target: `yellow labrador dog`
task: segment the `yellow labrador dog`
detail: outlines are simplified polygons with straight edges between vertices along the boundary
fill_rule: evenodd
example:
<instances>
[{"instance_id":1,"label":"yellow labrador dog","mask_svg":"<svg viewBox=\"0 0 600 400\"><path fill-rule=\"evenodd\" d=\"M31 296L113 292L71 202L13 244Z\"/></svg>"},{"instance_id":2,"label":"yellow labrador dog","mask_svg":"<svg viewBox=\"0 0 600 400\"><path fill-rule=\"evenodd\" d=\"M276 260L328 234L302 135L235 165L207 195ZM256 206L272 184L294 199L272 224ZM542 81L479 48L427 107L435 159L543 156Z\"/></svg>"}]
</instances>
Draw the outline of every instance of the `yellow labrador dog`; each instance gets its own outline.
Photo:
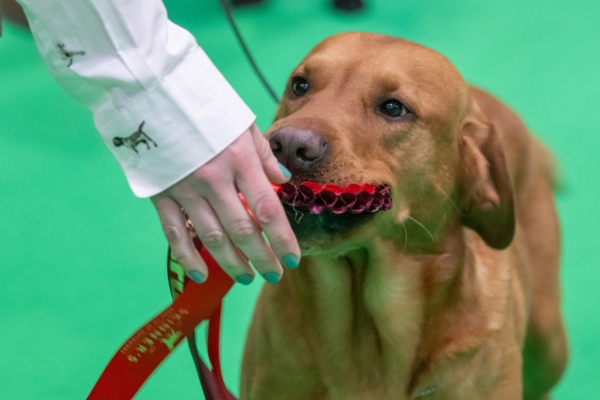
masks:
<instances>
[{"instance_id":1,"label":"yellow labrador dog","mask_svg":"<svg viewBox=\"0 0 600 400\"><path fill-rule=\"evenodd\" d=\"M390 185L394 204L392 210L366 215L305 215L300 219L291 208L288 212L304 253L300 267L285 274L280 284L264 286L250 328L243 362L241 398L251 400L392 400L416 399L473 400L548 399L568 360L565 333L559 303L559 227L553 199L553 176L551 156L507 106L483 91L468 85L450 62L437 52L405 40L366 33L345 33L323 40L293 71L274 123L267 134L276 157L293 172L293 183L308 180L320 183Z\"/></svg>"}]
</instances>

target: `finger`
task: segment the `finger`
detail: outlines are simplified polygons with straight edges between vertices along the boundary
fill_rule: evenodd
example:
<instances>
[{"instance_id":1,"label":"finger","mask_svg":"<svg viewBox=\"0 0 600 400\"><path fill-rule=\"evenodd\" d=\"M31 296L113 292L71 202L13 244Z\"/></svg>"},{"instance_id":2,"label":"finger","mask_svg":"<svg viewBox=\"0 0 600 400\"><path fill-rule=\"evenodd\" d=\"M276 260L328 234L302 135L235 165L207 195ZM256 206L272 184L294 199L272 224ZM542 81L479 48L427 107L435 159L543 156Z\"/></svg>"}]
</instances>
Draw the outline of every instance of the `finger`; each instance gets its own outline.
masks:
<instances>
[{"instance_id":1,"label":"finger","mask_svg":"<svg viewBox=\"0 0 600 400\"><path fill-rule=\"evenodd\" d=\"M288 268L295 268L299 265L300 251L296 238L290 225L280 200L275 193L266 177L262 174L253 172L253 168L250 167L240 171L240 176L236 178L237 187L244 197L255 218L269 240L270 245L281 264ZM256 168L261 168L257 164Z\"/></svg>"},{"instance_id":2,"label":"finger","mask_svg":"<svg viewBox=\"0 0 600 400\"><path fill-rule=\"evenodd\" d=\"M183 268L187 276L197 283L203 283L206 279L208 275L208 270L206 264L196 249L188 232L186 225L185 218L181 210L181 206L174 200L166 196L155 196L151 199L157 211L163 231L171 249L172 255Z\"/></svg>"},{"instance_id":3,"label":"finger","mask_svg":"<svg viewBox=\"0 0 600 400\"><path fill-rule=\"evenodd\" d=\"M265 173L270 181L272 182L281 184L287 182L291 177L291 173L285 166L278 162L271 149L269 142L264 137L255 124L250 129L252 138L259 158Z\"/></svg>"},{"instance_id":4,"label":"finger","mask_svg":"<svg viewBox=\"0 0 600 400\"><path fill-rule=\"evenodd\" d=\"M234 186L229 189L222 188L211 195L206 195L222 225L225 229L226 234L234 244L249 260L254 268L270 283L275 283L279 281L283 272L276 255L264 239L245 208L239 197Z\"/></svg>"},{"instance_id":5,"label":"finger","mask_svg":"<svg viewBox=\"0 0 600 400\"><path fill-rule=\"evenodd\" d=\"M247 285L253 281L254 277L254 273L247 260L234 245L226 233L214 210L205 199L199 197L193 200L193 204L183 205L193 224L196 232L200 240L222 269L233 279L240 283Z\"/></svg>"}]
</instances>

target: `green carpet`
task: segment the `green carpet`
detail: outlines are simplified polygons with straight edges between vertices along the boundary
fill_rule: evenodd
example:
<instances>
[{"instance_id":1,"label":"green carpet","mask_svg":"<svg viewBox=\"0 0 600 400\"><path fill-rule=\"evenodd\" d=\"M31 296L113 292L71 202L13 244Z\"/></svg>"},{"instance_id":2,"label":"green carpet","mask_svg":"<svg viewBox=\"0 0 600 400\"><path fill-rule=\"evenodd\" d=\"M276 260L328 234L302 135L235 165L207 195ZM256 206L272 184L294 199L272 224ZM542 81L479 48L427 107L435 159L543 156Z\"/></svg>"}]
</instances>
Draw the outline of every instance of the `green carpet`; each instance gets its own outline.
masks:
<instances>
[{"instance_id":1,"label":"green carpet","mask_svg":"<svg viewBox=\"0 0 600 400\"><path fill-rule=\"evenodd\" d=\"M134 330L168 304L170 299L165 276L166 244L150 201L134 199L118 166L97 135L88 112L63 93L44 68L30 35L7 23L0 47L0 399L84 399L115 350ZM369 0L366 12L344 15L329 8L329 1L297 1L267 0L265 5L236 11L236 19L270 82L281 92L288 73L317 42L333 33L354 30L378 32L412 39L442 52L454 62L467 80L488 89L513 106L554 152L560 164L566 188L557 196L564 238L563 267L564 309L568 326L571 350L569 369L553 395L560 400L600 398L599 302L600 254L596 236L600 222L596 196L600 193L598 148L600 75L600 2L548 0L485 2L475 0L435 1ZM168 0L167 5L173 20L192 31L208 54L258 116L260 128L267 129L275 107L245 61L216 1ZM241 351L254 299L262 283L255 283L247 288L237 286L226 300L223 339L223 365L227 384L237 392ZM201 399L198 382L186 346L181 346L151 378L138 395L139 399Z\"/></svg>"}]
</instances>

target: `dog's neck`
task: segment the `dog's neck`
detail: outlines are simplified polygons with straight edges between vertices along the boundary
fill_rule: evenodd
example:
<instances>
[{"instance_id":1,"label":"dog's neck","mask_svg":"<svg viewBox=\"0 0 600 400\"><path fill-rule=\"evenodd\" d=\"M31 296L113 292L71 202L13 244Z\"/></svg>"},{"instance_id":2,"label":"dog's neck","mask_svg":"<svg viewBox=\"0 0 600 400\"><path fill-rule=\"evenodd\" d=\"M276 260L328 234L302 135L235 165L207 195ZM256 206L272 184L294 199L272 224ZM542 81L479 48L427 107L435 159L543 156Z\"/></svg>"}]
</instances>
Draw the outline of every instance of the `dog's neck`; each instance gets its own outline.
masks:
<instances>
[{"instance_id":1,"label":"dog's neck","mask_svg":"<svg viewBox=\"0 0 600 400\"><path fill-rule=\"evenodd\" d=\"M346 383L346 388L352 387L351 381L381 386L383 390L406 390L411 388L389 386L390 382L414 381L412 385L418 385L419 374L451 353L464 351L482 342L489 332L481 331L481 327L491 327L491 323L481 323L484 314L477 311L484 297L477 287L478 274L475 270L476 263L466 245L464 230L460 227L454 235L448 235L444 247L447 251L434 255L411 254L398 251L398 243L375 237L362 247L354 249L343 255L316 255L303 258L301 267L284 278L285 298L279 298L301 313L302 329L310 348L316 356L316 362L325 382ZM452 343L453 335L468 338L462 343ZM458 304L472 304L472 310L454 308ZM464 337L462 331L477 327L473 334ZM436 354L429 354L432 348L436 348ZM448 340L447 346L439 344Z\"/></svg>"}]
</instances>

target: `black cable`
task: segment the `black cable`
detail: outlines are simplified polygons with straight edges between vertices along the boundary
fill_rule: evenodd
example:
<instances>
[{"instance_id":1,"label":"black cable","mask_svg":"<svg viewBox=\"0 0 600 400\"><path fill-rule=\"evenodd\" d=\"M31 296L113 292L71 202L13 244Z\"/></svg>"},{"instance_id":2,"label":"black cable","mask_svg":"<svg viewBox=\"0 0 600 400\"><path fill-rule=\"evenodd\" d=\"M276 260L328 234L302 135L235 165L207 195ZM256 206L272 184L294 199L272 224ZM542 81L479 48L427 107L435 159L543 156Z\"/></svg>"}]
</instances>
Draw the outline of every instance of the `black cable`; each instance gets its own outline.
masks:
<instances>
[{"instance_id":1,"label":"black cable","mask_svg":"<svg viewBox=\"0 0 600 400\"><path fill-rule=\"evenodd\" d=\"M275 103L279 104L279 99L272 88L269 84L257 65L246 44L236 24L229 6L226 0L218 0L223 9L229 23L246 57L265 88ZM210 392L208 383L205 379L206 377L203 371L203 363L200 357L196 342L195 331L187 338L188 346L204 392L207 397Z\"/></svg>"},{"instance_id":2,"label":"black cable","mask_svg":"<svg viewBox=\"0 0 600 400\"><path fill-rule=\"evenodd\" d=\"M261 72L249 50L236 24L232 14L231 9L229 5L226 0L219 0L220 5L223 9L229 23L236 36L237 39L248 61L251 65L258 77L261 81L263 85L270 95L273 100L278 104L279 103L279 99L272 88L269 84L266 79Z\"/></svg>"},{"instance_id":3,"label":"black cable","mask_svg":"<svg viewBox=\"0 0 600 400\"><path fill-rule=\"evenodd\" d=\"M209 384L206 380L206 376L203 372L203 363L200 357L198 347L197 349L195 330L191 335L187 336L187 340L189 349L201 384L206 400L214 400L210 396L210 389Z\"/></svg>"},{"instance_id":4,"label":"black cable","mask_svg":"<svg viewBox=\"0 0 600 400\"><path fill-rule=\"evenodd\" d=\"M2 35L2 31L3 23L2 25L3 17L3 2L4 1L0 0L0 38Z\"/></svg>"}]
</instances>

